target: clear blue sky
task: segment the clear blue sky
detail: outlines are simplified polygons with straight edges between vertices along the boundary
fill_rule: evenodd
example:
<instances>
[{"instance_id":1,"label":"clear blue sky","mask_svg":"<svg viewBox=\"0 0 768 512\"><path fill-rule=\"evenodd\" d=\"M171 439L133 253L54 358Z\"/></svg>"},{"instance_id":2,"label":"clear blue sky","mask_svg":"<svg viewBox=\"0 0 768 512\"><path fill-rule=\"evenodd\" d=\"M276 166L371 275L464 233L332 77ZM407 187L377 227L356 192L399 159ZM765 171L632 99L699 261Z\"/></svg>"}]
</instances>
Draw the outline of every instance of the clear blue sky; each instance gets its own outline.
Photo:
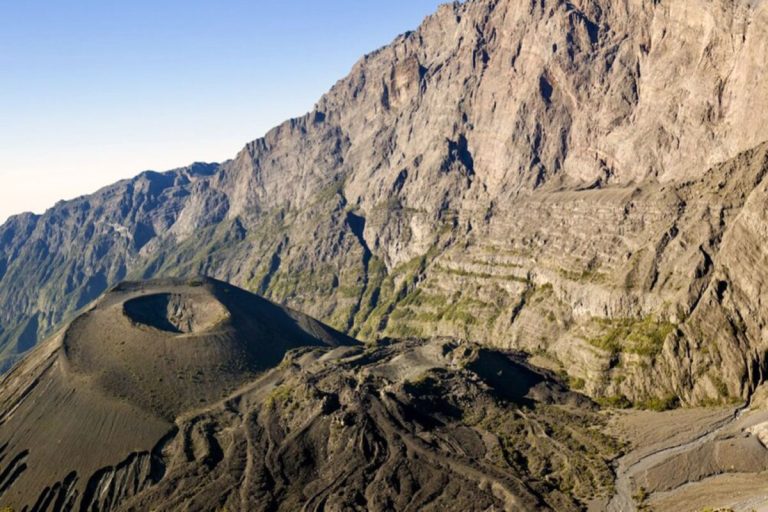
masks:
<instances>
[{"instance_id":1,"label":"clear blue sky","mask_svg":"<svg viewBox=\"0 0 768 512\"><path fill-rule=\"evenodd\" d=\"M305 113L334 82L346 75L358 57L385 44L404 31L416 28L424 17L435 10L440 0L207 0L70 0L0 0L0 221L20 211L41 212L57 200L75 197L146 169L164 170L197 161L218 161L233 157L245 142L256 138L283 120Z\"/></svg>"}]
</instances>

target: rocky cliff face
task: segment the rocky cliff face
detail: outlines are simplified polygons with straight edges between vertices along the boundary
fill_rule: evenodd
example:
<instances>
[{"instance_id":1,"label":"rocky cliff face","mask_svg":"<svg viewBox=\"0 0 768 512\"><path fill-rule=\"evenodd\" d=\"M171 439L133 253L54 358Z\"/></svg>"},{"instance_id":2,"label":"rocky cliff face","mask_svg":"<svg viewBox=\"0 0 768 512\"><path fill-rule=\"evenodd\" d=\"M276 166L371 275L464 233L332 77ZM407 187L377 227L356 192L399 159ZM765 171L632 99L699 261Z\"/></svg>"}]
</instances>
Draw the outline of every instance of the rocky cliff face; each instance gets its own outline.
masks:
<instances>
[{"instance_id":1,"label":"rocky cliff face","mask_svg":"<svg viewBox=\"0 0 768 512\"><path fill-rule=\"evenodd\" d=\"M749 395L766 371L762 290L766 269L761 242L768 226L763 212L768 131L767 56L768 4L760 1L554 1L473 0L443 6L419 28L363 59L306 116L284 123L221 165L197 165L163 174L146 173L83 198L59 204L41 216L22 215L0 227L0 332L8 357L31 347L40 336L122 277L208 274L243 286L310 313L358 337L445 335L532 352L538 363L569 374L574 385L611 402L644 405L737 400Z\"/></svg>"}]
</instances>

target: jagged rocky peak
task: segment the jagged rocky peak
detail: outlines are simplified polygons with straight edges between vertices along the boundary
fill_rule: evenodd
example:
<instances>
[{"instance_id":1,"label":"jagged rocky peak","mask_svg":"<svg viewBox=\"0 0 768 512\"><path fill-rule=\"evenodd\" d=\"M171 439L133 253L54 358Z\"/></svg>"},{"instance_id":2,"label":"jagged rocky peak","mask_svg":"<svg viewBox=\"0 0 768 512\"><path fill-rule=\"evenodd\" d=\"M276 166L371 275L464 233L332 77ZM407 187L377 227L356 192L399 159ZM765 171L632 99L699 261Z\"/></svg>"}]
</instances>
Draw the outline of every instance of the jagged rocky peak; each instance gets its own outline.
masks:
<instances>
[{"instance_id":1,"label":"jagged rocky peak","mask_svg":"<svg viewBox=\"0 0 768 512\"><path fill-rule=\"evenodd\" d=\"M442 168L451 143L464 138L473 160L476 186L493 197L546 182L556 176L589 183L599 179L626 183L653 176L662 180L685 179L766 140L763 118L747 116L751 102L763 96L761 86L754 78L765 71L750 64L765 54L765 5L746 2L559 2L472 1L444 6L418 29L366 58L318 104L318 108L357 143L350 165L360 169L351 196L382 196L403 168L409 168L415 195L429 191L418 182L440 185L440 176L428 171ZM437 199L445 187L470 185L457 177L458 184L445 183L434 193ZM750 136L743 138L733 126L750 126ZM384 168L364 164L385 160ZM416 158L424 171L413 169Z\"/></svg>"}]
</instances>

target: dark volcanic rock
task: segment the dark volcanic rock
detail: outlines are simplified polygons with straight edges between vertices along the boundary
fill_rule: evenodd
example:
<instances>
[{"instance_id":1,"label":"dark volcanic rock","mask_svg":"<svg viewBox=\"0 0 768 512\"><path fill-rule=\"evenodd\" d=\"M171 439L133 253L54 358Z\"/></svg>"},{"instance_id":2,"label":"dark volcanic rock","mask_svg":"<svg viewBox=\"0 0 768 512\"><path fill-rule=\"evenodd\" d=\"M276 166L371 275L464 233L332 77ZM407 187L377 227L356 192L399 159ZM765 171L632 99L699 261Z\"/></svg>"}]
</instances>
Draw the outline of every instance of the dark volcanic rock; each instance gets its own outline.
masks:
<instances>
[{"instance_id":1,"label":"dark volcanic rock","mask_svg":"<svg viewBox=\"0 0 768 512\"><path fill-rule=\"evenodd\" d=\"M397 342L369 349L316 321L218 281L197 279L120 284L29 355L0 382L0 506L39 511L94 510L291 510L323 508L330 510L581 510L590 499L610 496L612 476L608 461L616 451L615 441L594 429L604 422L589 399L572 392L549 375L509 356L449 340Z\"/></svg>"}]
</instances>

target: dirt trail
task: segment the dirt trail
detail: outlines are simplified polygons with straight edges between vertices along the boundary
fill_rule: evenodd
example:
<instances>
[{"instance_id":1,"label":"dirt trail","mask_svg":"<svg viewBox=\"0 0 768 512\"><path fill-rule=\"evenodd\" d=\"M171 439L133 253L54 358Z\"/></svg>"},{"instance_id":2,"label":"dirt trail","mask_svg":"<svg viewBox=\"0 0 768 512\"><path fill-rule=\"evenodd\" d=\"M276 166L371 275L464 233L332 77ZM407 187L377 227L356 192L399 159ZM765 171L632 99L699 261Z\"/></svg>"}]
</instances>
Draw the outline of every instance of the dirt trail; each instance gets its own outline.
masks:
<instances>
[{"instance_id":1,"label":"dirt trail","mask_svg":"<svg viewBox=\"0 0 768 512\"><path fill-rule=\"evenodd\" d=\"M616 476L615 493L607 508L608 512L628 512L638 510L633 498L632 477L663 462L671 457L698 447L713 440L733 426L749 412L748 405L746 404L737 408L728 416L722 420L713 424L704 431L699 433L692 438L667 447L660 448L644 455L636 461L629 463L636 456L635 452L630 452L619 459L616 464ZM754 423L761 422L756 416Z\"/></svg>"}]
</instances>

